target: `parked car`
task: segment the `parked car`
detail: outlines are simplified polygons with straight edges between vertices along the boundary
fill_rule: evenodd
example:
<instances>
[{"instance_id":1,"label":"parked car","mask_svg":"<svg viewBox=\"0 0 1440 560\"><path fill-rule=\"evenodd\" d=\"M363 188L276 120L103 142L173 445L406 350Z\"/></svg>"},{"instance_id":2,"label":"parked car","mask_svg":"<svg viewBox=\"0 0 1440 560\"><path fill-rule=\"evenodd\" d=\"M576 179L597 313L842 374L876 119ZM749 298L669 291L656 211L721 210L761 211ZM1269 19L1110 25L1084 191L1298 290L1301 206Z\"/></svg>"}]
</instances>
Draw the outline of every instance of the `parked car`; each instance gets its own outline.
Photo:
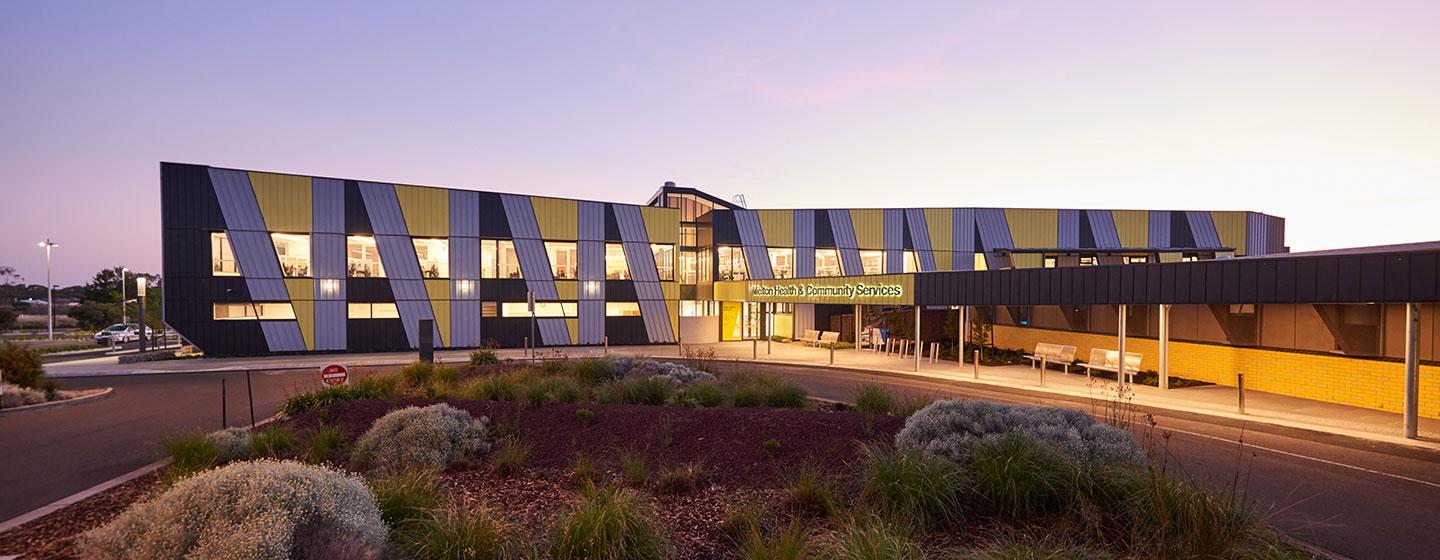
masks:
<instances>
[{"instance_id":1,"label":"parked car","mask_svg":"<svg viewBox=\"0 0 1440 560\"><path fill-rule=\"evenodd\" d=\"M135 324L114 324L94 334L94 341L99 344L120 343L132 342L138 340L139 334L139 326ZM146 326L145 332L147 339L153 337L153 330Z\"/></svg>"}]
</instances>

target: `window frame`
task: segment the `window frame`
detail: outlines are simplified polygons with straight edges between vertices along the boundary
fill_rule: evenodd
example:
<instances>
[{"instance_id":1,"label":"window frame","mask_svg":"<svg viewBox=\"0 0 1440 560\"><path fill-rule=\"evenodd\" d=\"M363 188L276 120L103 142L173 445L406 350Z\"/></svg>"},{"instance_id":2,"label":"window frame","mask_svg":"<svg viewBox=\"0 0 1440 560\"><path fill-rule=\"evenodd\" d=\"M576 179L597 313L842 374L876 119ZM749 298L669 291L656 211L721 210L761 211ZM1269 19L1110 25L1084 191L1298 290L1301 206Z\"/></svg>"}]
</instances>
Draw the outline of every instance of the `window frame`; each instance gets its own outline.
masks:
<instances>
[{"instance_id":1,"label":"window frame","mask_svg":"<svg viewBox=\"0 0 1440 560\"><path fill-rule=\"evenodd\" d=\"M382 258L378 246L378 241L374 236L356 235L346 235L346 278L387 278ZM373 258L375 265L373 274L368 271L362 275L357 275L358 270L355 262L369 263L365 249L368 245L374 252ZM361 248L361 257L353 257L353 247L358 243Z\"/></svg>"},{"instance_id":2,"label":"window frame","mask_svg":"<svg viewBox=\"0 0 1440 560\"><path fill-rule=\"evenodd\" d=\"M450 279L449 238L414 237L412 243L422 278L429 279ZM439 243L443 247L444 255L443 261L434 265L439 267L434 276L430 275L426 269L426 261L434 263L434 259L420 257L421 243L430 244L426 249L427 255L434 248L432 244Z\"/></svg>"},{"instance_id":3,"label":"window frame","mask_svg":"<svg viewBox=\"0 0 1440 560\"><path fill-rule=\"evenodd\" d=\"M307 233L270 232L271 245L275 253L282 277L289 278L313 278L312 249L311 236ZM296 244L303 246L304 256L292 256L288 254ZM285 242L286 255L281 253L281 241ZM295 261L287 264L286 260Z\"/></svg>"}]
</instances>

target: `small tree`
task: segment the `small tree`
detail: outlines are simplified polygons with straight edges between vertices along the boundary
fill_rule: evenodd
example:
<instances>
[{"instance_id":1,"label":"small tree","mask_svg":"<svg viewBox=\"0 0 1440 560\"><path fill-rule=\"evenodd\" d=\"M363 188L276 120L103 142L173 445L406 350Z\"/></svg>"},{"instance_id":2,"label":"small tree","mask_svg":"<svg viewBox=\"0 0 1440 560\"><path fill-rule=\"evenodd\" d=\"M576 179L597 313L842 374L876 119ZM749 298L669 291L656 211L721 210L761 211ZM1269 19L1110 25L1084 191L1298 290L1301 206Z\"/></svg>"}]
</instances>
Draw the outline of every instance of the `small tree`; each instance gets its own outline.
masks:
<instances>
[{"instance_id":1,"label":"small tree","mask_svg":"<svg viewBox=\"0 0 1440 560\"><path fill-rule=\"evenodd\" d=\"M974 313L971 322L971 334L970 339L972 344L981 348L982 356L988 356L988 348L991 344L993 332L993 316L991 307L981 306L975 306Z\"/></svg>"}]
</instances>

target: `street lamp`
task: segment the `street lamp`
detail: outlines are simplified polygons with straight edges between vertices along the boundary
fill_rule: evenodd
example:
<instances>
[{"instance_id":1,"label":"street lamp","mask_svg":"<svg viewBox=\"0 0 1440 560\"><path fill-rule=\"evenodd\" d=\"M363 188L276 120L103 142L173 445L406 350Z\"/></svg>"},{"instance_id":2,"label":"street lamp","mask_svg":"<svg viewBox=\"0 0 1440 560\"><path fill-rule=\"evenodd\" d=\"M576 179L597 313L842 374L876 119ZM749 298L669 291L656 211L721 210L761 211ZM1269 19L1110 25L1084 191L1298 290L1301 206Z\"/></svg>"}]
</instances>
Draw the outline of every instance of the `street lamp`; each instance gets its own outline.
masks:
<instances>
[{"instance_id":1,"label":"street lamp","mask_svg":"<svg viewBox=\"0 0 1440 560\"><path fill-rule=\"evenodd\" d=\"M144 352L147 348L147 344L145 314L145 299L147 283L146 278L137 275L135 278L137 295L137 315L138 331L139 351Z\"/></svg>"},{"instance_id":2,"label":"street lamp","mask_svg":"<svg viewBox=\"0 0 1440 560\"><path fill-rule=\"evenodd\" d=\"M53 242L49 238L37 245L44 248L46 252L47 272L47 314L48 318L47 327L47 339L53 341L53 326L54 322L53 305L53 284L51 280L51 256L53 248L58 247L58 244Z\"/></svg>"},{"instance_id":3,"label":"street lamp","mask_svg":"<svg viewBox=\"0 0 1440 560\"><path fill-rule=\"evenodd\" d=\"M122 296L120 305L122 312L122 319L121 324L128 324L126 303L127 299L126 295L127 291L125 275L128 271L126 267L121 267L119 284L120 283L122 290Z\"/></svg>"}]
</instances>

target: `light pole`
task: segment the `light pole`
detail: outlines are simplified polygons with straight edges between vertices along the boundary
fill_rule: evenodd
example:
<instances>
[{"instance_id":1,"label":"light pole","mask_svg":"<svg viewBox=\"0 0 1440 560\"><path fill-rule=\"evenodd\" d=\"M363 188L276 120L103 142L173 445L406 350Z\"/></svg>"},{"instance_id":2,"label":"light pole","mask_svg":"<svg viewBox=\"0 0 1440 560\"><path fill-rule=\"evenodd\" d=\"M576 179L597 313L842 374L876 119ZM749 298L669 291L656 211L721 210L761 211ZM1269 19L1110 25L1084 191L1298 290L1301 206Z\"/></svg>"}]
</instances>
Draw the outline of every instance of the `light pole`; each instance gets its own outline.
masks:
<instances>
[{"instance_id":1,"label":"light pole","mask_svg":"<svg viewBox=\"0 0 1440 560\"><path fill-rule=\"evenodd\" d=\"M44 241L37 244L46 250L47 276L47 339L53 341L53 284L51 278L51 257L53 248L58 247L58 244L53 242L48 238Z\"/></svg>"},{"instance_id":2,"label":"light pole","mask_svg":"<svg viewBox=\"0 0 1440 560\"><path fill-rule=\"evenodd\" d=\"M144 353L147 349L147 344L145 314L145 299L147 282L145 278L137 275L136 278L137 300L137 315L138 331L139 351Z\"/></svg>"},{"instance_id":3,"label":"light pole","mask_svg":"<svg viewBox=\"0 0 1440 560\"><path fill-rule=\"evenodd\" d=\"M126 296L127 292L125 273L129 271L126 267L121 267L120 274L120 278L119 282L122 290L122 296L120 305L122 312L122 319L121 324L128 324L126 304L127 300Z\"/></svg>"}]
</instances>

